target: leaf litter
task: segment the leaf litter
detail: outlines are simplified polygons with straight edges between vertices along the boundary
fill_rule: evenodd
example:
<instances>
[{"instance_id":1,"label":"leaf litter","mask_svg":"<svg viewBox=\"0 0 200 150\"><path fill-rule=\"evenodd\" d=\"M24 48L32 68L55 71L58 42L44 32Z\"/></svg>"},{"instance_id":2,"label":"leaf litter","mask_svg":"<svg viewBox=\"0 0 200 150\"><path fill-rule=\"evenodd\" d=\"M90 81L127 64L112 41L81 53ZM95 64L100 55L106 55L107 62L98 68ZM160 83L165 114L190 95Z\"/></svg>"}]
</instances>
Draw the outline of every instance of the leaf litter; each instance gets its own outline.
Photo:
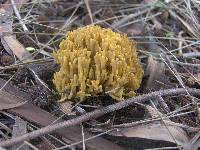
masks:
<instances>
[{"instance_id":1,"label":"leaf litter","mask_svg":"<svg viewBox=\"0 0 200 150\"><path fill-rule=\"evenodd\" d=\"M1 141L0 146L4 145L3 141L8 143L7 147L11 146L17 141L19 147L28 147L34 149L44 147L45 144L50 144L49 149L72 149L76 148L99 149L128 149L171 148L198 149L199 143L199 95L194 95L190 92L176 94L177 88L190 89L194 88L199 89L199 66L200 62L199 57L199 33L200 33L198 1L172 1L156 0L132 1L126 0L92 1L62 0L42 1L16 0L8 1L0 1L0 34L1 38L0 49L0 88L0 108L1 112L0 117L0 137ZM53 133L48 129L59 123L79 117L79 115L83 115L83 119L87 116L88 112L99 110L116 103L106 95L88 98L86 101L79 103L67 103L60 106L54 99L60 99L52 83L53 74L59 67L52 59L48 62L52 52L58 49L58 45L64 36L66 32L92 23L103 27L110 28L117 32L126 33L130 39L134 39L138 45L138 51L145 73L141 88L138 90L136 99L141 95L146 93L151 95L152 92L164 89L175 89L174 95L168 96L157 95L150 97L145 101L135 102L120 110L116 107L116 111L111 111L107 114L103 113L98 118L89 118L83 122L77 119L84 127L83 132L79 125L67 127L63 129L59 128ZM24 141L14 136L14 132L18 133L20 129L13 128L17 124L16 117L20 117L22 121L27 123L25 126L20 123L18 126L28 130L22 134L31 136L30 140ZM42 133L46 129L45 135L35 134L39 129ZM31 48L35 51L27 51L26 48ZM11 137L13 141L8 141ZM141 144L137 144L139 139Z\"/></svg>"}]
</instances>

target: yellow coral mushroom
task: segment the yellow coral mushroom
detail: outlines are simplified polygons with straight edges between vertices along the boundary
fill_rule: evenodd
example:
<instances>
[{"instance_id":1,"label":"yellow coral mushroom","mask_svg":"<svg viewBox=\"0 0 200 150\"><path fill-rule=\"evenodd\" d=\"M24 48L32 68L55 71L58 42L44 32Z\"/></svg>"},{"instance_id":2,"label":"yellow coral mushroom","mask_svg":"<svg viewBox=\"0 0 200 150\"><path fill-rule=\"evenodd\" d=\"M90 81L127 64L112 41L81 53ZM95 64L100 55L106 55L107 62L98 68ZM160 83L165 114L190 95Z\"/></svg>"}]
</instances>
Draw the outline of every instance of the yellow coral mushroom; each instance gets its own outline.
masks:
<instances>
[{"instance_id":1,"label":"yellow coral mushroom","mask_svg":"<svg viewBox=\"0 0 200 150\"><path fill-rule=\"evenodd\" d=\"M91 25L72 31L67 34L65 39L60 43L60 48L56 53L55 51L53 55L57 62L60 66L60 70L54 74L54 78L53 82L55 85L59 93L61 93L62 100L72 99L77 98L81 100L88 96L95 95L103 93L107 93L113 98L117 100L122 100L125 96L129 97L134 95L136 90L140 87L141 82L143 74L143 70L137 57L135 43L129 40L126 35L121 35L112 31L111 29L105 29L95 25Z\"/></svg>"}]
</instances>

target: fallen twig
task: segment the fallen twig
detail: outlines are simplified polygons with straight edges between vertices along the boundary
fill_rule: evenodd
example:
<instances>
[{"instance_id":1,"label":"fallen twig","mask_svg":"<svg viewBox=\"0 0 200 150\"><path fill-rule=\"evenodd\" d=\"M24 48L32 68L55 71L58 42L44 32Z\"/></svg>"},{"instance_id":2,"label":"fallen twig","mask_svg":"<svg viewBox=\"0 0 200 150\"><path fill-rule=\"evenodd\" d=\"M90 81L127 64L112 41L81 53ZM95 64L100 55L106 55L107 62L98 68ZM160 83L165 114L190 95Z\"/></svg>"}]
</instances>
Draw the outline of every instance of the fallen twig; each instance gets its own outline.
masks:
<instances>
[{"instance_id":1,"label":"fallen twig","mask_svg":"<svg viewBox=\"0 0 200 150\"><path fill-rule=\"evenodd\" d=\"M180 56L183 52L182 53L183 42L185 41L182 40L180 41L178 41L178 47ZM183 35L184 31L180 31L178 35L178 39L179 37L181 40L182 36L182 33Z\"/></svg>"},{"instance_id":2,"label":"fallen twig","mask_svg":"<svg viewBox=\"0 0 200 150\"><path fill-rule=\"evenodd\" d=\"M168 120L174 117L177 117L190 114L193 113L194 113L194 111L191 111L182 113L176 114L172 114L171 116L169 112L168 116L167 114L162 117L163 120L164 118L165 122L165 123L173 125L176 125L182 128L183 128L189 132L196 132L200 130L200 128L191 127L186 125L176 123L169 121ZM146 119L134 122L129 123L125 123L116 125L114 125L110 128L127 128L134 127L138 125L146 124L158 121L161 121L161 118L159 117L154 118Z\"/></svg>"},{"instance_id":3,"label":"fallen twig","mask_svg":"<svg viewBox=\"0 0 200 150\"><path fill-rule=\"evenodd\" d=\"M17 8L14 0L11 0L11 3L14 11L20 23L21 24L24 31L27 32L29 31L25 24L22 20L21 16Z\"/></svg>"},{"instance_id":4,"label":"fallen twig","mask_svg":"<svg viewBox=\"0 0 200 150\"><path fill-rule=\"evenodd\" d=\"M94 23L91 10L89 3L89 0L84 0L85 3L87 8L90 19L92 24Z\"/></svg>"},{"instance_id":5,"label":"fallen twig","mask_svg":"<svg viewBox=\"0 0 200 150\"><path fill-rule=\"evenodd\" d=\"M121 19L119 21L115 22L111 25L113 29L114 28L117 28L128 21L128 20L133 19L151 10L152 9L149 8L145 9L136 13L125 16Z\"/></svg>"},{"instance_id":6,"label":"fallen twig","mask_svg":"<svg viewBox=\"0 0 200 150\"><path fill-rule=\"evenodd\" d=\"M178 15L173 11L172 10L168 10L171 16L176 20L180 21L183 25L189 32L192 36L199 37L198 33L195 32L192 26L185 21Z\"/></svg>"},{"instance_id":7,"label":"fallen twig","mask_svg":"<svg viewBox=\"0 0 200 150\"><path fill-rule=\"evenodd\" d=\"M200 57L200 52L192 52L188 53L183 53L182 56L185 57Z\"/></svg>"},{"instance_id":8,"label":"fallen twig","mask_svg":"<svg viewBox=\"0 0 200 150\"><path fill-rule=\"evenodd\" d=\"M182 88L175 88L177 89L172 89L162 90L146 94L135 97L136 98L131 98L121 102L107 106L85 114L76 118L66 121L45 127L40 129L24 135L16 138L5 141L0 143L0 146L5 147L11 146L15 144L19 143L25 140L30 140L48 133L54 132L56 130L76 125L89 120L92 119L94 119L106 114L123 108L135 103L135 102L140 103L146 102L147 101L153 97L160 95L161 96L170 96L183 94L187 94L188 91L191 95L195 95L200 96L200 89L189 88L186 92L186 90Z\"/></svg>"},{"instance_id":9,"label":"fallen twig","mask_svg":"<svg viewBox=\"0 0 200 150\"><path fill-rule=\"evenodd\" d=\"M111 129L102 133L98 134L95 136L85 139L84 142L91 140L97 137L108 133L116 130L117 129ZM83 141L79 141L70 145L66 145L55 149L56 150L61 150L65 148L69 148L76 145L81 144Z\"/></svg>"}]
</instances>

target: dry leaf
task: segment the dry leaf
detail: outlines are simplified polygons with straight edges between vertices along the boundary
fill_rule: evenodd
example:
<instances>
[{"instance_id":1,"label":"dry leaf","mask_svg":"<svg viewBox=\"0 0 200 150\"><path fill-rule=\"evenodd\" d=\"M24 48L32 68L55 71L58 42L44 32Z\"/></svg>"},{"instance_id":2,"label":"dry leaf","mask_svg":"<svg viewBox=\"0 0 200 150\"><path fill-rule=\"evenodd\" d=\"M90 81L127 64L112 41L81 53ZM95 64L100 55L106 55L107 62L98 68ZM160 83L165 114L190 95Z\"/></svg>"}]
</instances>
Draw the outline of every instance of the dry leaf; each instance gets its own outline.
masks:
<instances>
[{"instance_id":1,"label":"dry leaf","mask_svg":"<svg viewBox=\"0 0 200 150\"><path fill-rule=\"evenodd\" d=\"M186 144L184 147L184 150L199 150L200 146L200 131L187 143Z\"/></svg>"},{"instance_id":2,"label":"dry leaf","mask_svg":"<svg viewBox=\"0 0 200 150\"><path fill-rule=\"evenodd\" d=\"M13 35L8 35L10 36L5 36L3 37L5 41L8 46L13 52L20 60L24 60L31 57L31 54L27 51L26 50L22 44L17 40L15 39Z\"/></svg>"},{"instance_id":3,"label":"dry leaf","mask_svg":"<svg viewBox=\"0 0 200 150\"><path fill-rule=\"evenodd\" d=\"M0 110L5 110L17 107L19 107L25 104L26 102L26 101L18 97L16 97L16 96L4 91L0 91Z\"/></svg>"},{"instance_id":4,"label":"dry leaf","mask_svg":"<svg viewBox=\"0 0 200 150\"><path fill-rule=\"evenodd\" d=\"M185 132L181 127L177 126L175 122L170 121L170 119L166 119L168 120L159 121L155 121L147 124L138 125L134 127L124 128L118 129L118 131L111 133L112 135L117 136L131 137L147 139L152 140L165 141L170 142L184 146L184 145L188 143L189 139L189 135L188 137L186 130ZM152 117L156 117L160 118L163 114L156 109L152 107L147 105L147 107L145 104L145 106L151 115Z\"/></svg>"},{"instance_id":5,"label":"dry leaf","mask_svg":"<svg viewBox=\"0 0 200 150\"><path fill-rule=\"evenodd\" d=\"M123 28L121 28L121 31L123 31L128 34L134 36L132 35L139 36L137 35L142 35L144 31L144 25L138 24L140 23L134 23L136 24L132 24L127 26Z\"/></svg>"},{"instance_id":6,"label":"dry leaf","mask_svg":"<svg viewBox=\"0 0 200 150\"><path fill-rule=\"evenodd\" d=\"M173 136L178 144L183 145L189 141L189 138L186 133L182 128L175 126L171 125L167 125L167 129L165 125L160 123L161 122L152 122L154 123L145 124L130 128L125 128L119 129L119 131L111 134L117 136L134 137L147 139L163 141L167 141L170 142L175 143L174 139L171 136L170 133L173 135ZM169 134L169 130L170 132Z\"/></svg>"},{"instance_id":7,"label":"dry leaf","mask_svg":"<svg viewBox=\"0 0 200 150\"><path fill-rule=\"evenodd\" d=\"M150 75L149 76L146 87L148 89L152 89L157 88L156 85L156 80L159 80L163 75L164 77L164 64L161 62L159 62L153 59L154 58L150 56L148 60L148 64L146 70L146 75ZM160 88L159 86L158 90Z\"/></svg>"},{"instance_id":8,"label":"dry leaf","mask_svg":"<svg viewBox=\"0 0 200 150\"><path fill-rule=\"evenodd\" d=\"M27 122L18 117L15 118L15 123L13 127L12 136L12 138L14 138L22 135L27 133ZM22 143L23 145L23 142L19 144L14 144L16 145L12 146L11 150L16 150ZM24 145L21 149L22 150L29 150L28 146Z\"/></svg>"}]
</instances>

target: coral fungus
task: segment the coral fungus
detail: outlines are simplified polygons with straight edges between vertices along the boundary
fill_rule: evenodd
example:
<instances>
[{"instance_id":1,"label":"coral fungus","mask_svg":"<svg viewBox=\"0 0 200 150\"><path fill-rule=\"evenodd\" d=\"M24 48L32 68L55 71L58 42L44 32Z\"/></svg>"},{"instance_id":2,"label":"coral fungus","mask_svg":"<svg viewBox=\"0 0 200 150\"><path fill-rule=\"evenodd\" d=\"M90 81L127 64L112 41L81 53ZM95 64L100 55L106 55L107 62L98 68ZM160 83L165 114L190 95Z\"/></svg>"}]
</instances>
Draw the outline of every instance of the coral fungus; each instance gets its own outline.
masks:
<instances>
[{"instance_id":1,"label":"coral fungus","mask_svg":"<svg viewBox=\"0 0 200 150\"><path fill-rule=\"evenodd\" d=\"M82 27L68 33L65 38L60 44L60 48L56 53L55 51L53 55L57 62L60 66L60 70L54 74L54 79L53 81L59 93L61 93L62 100L72 99L77 98L81 100L88 96L92 96L97 95L103 93L107 93L113 98L117 100L123 100L124 97L129 97L134 95L136 90L139 88L142 78L143 74L143 70L137 57L135 43L129 40L126 35L121 35L112 31L111 29L105 29L95 25L90 26Z\"/></svg>"}]
</instances>

